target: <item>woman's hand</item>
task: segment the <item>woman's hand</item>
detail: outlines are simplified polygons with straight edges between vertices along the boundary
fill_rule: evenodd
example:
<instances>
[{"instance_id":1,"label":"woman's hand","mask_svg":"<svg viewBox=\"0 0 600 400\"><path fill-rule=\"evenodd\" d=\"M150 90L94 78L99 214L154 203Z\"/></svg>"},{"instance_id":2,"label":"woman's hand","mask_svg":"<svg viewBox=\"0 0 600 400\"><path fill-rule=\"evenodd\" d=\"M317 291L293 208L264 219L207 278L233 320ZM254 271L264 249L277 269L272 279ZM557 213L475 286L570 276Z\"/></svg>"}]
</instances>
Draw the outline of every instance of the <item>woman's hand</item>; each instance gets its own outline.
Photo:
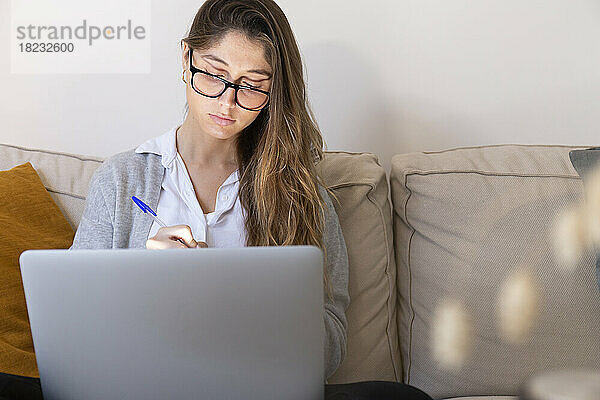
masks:
<instances>
[{"instance_id":1,"label":"woman's hand","mask_svg":"<svg viewBox=\"0 0 600 400\"><path fill-rule=\"evenodd\" d=\"M206 248L209 246L204 242L200 242L195 240L192 235L191 228L186 225L174 225L176 226L161 227L153 237L148 239L146 243L146 248L149 249L185 248Z\"/></svg>"}]
</instances>

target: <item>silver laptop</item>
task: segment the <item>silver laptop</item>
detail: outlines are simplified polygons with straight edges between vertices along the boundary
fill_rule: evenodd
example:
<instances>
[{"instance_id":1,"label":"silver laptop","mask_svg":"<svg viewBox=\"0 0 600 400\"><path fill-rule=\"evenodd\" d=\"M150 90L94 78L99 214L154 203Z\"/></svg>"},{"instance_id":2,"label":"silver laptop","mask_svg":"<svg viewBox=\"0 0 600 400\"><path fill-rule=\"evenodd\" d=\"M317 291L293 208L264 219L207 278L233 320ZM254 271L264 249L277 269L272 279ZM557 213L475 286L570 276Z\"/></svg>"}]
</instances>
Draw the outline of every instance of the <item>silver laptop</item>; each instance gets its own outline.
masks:
<instances>
[{"instance_id":1,"label":"silver laptop","mask_svg":"<svg viewBox=\"0 0 600 400\"><path fill-rule=\"evenodd\" d=\"M324 390L323 253L316 246L280 246L274 247L213 248L152 250L141 249L89 250L29 250L21 253L20 266L44 400L169 399L279 399L323 400Z\"/></svg>"}]
</instances>

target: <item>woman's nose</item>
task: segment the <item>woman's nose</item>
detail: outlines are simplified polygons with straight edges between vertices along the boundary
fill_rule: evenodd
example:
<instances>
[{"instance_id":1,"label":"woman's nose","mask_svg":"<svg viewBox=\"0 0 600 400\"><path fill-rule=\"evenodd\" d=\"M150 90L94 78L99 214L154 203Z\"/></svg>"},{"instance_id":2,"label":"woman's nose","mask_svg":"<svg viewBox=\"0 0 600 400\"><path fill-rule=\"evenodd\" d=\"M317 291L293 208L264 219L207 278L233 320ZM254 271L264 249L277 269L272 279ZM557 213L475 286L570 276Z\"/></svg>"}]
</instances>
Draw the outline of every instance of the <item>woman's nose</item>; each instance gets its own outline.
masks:
<instances>
[{"instance_id":1,"label":"woman's nose","mask_svg":"<svg viewBox=\"0 0 600 400\"><path fill-rule=\"evenodd\" d=\"M235 89L231 87L229 87L225 90L224 94L223 92L219 98L219 100L220 104L225 105L231 108L231 107L235 106Z\"/></svg>"}]
</instances>

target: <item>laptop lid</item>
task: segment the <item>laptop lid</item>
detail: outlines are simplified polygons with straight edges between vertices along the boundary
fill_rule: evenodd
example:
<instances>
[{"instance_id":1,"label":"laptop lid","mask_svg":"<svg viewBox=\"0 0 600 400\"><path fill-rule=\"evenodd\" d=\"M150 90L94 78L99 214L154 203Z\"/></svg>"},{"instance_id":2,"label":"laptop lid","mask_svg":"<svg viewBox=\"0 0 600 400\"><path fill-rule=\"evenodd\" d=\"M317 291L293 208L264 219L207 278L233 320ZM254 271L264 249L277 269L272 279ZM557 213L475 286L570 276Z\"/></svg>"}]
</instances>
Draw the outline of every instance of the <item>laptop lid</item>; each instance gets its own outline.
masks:
<instances>
[{"instance_id":1,"label":"laptop lid","mask_svg":"<svg viewBox=\"0 0 600 400\"><path fill-rule=\"evenodd\" d=\"M28 250L22 253L20 261L23 284L43 393L46 400L165 399L323 399L324 386L323 254L316 246L179 249Z\"/></svg>"}]
</instances>

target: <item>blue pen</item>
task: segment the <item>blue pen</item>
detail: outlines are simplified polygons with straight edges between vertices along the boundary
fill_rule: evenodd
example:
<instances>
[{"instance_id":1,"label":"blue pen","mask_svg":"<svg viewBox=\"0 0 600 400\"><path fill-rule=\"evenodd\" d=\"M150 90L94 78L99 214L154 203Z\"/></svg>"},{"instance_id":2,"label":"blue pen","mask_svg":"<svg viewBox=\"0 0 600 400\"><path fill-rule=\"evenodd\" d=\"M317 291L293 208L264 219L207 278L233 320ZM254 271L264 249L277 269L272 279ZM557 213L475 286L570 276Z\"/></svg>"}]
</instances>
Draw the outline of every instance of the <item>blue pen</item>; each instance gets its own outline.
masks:
<instances>
[{"instance_id":1,"label":"blue pen","mask_svg":"<svg viewBox=\"0 0 600 400\"><path fill-rule=\"evenodd\" d=\"M150 213L150 214L157 223L162 227L167 227L166 223L164 223L150 207L138 198L136 196L132 196L132 199L135 204L145 213ZM179 238L177 240L183 244L187 246L187 245L183 239Z\"/></svg>"}]
</instances>

